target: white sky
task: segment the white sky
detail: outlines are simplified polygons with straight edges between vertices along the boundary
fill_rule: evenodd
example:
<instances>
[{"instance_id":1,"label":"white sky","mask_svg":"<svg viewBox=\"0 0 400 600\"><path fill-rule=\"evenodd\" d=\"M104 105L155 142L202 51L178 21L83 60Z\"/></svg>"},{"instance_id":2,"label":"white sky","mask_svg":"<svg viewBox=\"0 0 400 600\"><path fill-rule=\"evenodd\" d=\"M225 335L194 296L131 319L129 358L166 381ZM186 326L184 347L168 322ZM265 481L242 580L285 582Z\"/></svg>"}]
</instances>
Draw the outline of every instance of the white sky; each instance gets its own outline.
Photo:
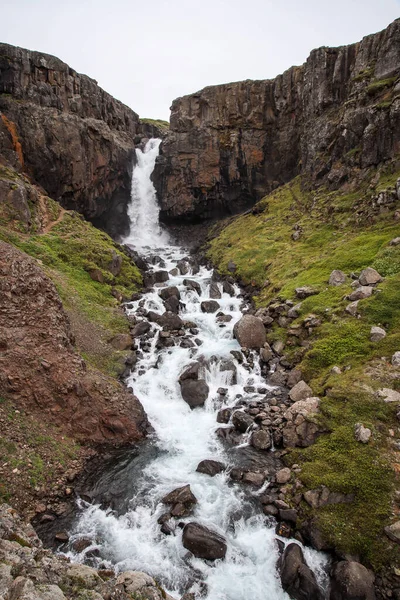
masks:
<instances>
[{"instance_id":1,"label":"white sky","mask_svg":"<svg viewBox=\"0 0 400 600\"><path fill-rule=\"evenodd\" d=\"M359 41L364 35L381 30L400 15L400 0L140 0L4 0L0 0L1 41L55 55L75 69L96 79L103 88L138 112L140 116L169 119L169 106L174 98L196 91L208 85L240 80L271 78L295 64L302 64L312 49L321 46L335 46Z\"/></svg>"}]
</instances>

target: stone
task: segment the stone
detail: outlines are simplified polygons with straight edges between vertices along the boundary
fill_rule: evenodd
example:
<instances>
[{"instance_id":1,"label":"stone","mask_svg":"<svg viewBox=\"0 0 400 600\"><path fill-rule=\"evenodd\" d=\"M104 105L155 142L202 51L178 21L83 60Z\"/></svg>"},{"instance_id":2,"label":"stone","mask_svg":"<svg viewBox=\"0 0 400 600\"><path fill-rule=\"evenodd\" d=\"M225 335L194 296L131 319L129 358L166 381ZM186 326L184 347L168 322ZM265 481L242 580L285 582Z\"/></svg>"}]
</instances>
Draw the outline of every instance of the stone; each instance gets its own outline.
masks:
<instances>
[{"instance_id":1,"label":"stone","mask_svg":"<svg viewBox=\"0 0 400 600\"><path fill-rule=\"evenodd\" d=\"M54 537L55 537L55 541L56 540L63 543L67 542L69 540L69 536L67 532L63 531L56 533Z\"/></svg>"},{"instance_id":2,"label":"stone","mask_svg":"<svg viewBox=\"0 0 400 600\"><path fill-rule=\"evenodd\" d=\"M116 349L122 351L130 349L132 345L132 338L130 334L117 334L117 335L113 337L111 341L111 345Z\"/></svg>"},{"instance_id":3,"label":"stone","mask_svg":"<svg viewBox=\"0 0 400 600\"><path fill-rule=\"evenodd\" d=\"M272 444L271 440L271 436L268 430L261 429L254 432L251 437L251 445L255 448L261 450L266 450L270 449Z\"/></svg>"},{"instance_id":4,"label":"stone","mask_svg":"<svg viewBox=\"0 0 400 600\"><path fill-rule=\"evenodd\" d=\"M298 318L300 316L302 303L299 303L289 309L287 315L289 318L294 319Z\"/></svg>"},{"instance_id":5,"label":"stone","mask_svg":"<svg viewBox=\"0 0 400 600\"><path fill-rule=\"evenodd\" d=\"M352 316L357 316L358 314L358 306L359 300L357 300L352 302L346 306L345 311Z\"/></svg>"},{"instance_id":6,"label":"stone","mask_svg":"<svg viewBox=\"0 0 400 600\"><path fill-rule=\"evenodd\" d=\"M371 437L372 433L370 429L369 428L365 428L361 423L357 423L355 426L355 437L356 441L360 442L365 444L368 443Z\"/></svg>"},{"instance_id":7,"label":"stone","mask_svg":"<svg viewBox=\"0 0 400 600\"><path fill-rule=\"evenodd\" d=\"M96 268L97 269L92 269L89 271L89 275L93 281L95 281L99 283L104 283L104 276L101 270Z\"/></svg>"},{"instance_id":8,"label":"stone","mask_svg":"<svg viewBox=\"0 0 400 600\"><path fill-rule=\"evenodd\" d=\"M291 421L296 419L298 415L305 417L318 412L319 410L320 399L317 397L311 397L306 398L305 400L298 400L285 411L284 417L287 421Z\"/></svg>"},{"instance_id":9,"label":"stone","mask_svg":"<svg viewBox=\"0 0 400 600\"><path fill-rule=\"evenodd\" d=\"M281 484L285 484L286 483L290 480L291 476L291 471L290 469L286 467L279 470L276 474L276 479L277 483Z\"/></svg>"},{"instance_id":10,"label":"stone","mask_svg":"<svg viewBox=\"0 0 400 600\"><path fill-rule=\"evenodd\" d=\"M224 280L222 284L223 288L223 292L229 294L227 295L233 296L235 295L235 291L234 286L230 283L228 281Z\"/></svg>"},{"instance_id":11,"label":"stone","mask_svg":"<svg viewBox=\"0 0 400 600\"><path fill-rule=\"evenodd\" d=\"M183 546L192 553L195 557L210 560L222 559L225 557L227 549L226 541L222 536L206 527L194 522L187 523L183 529L182 540Z\"/></svg>"},{"instance_id":12,"label":"stone","mask_svg":"<svg viewBox=\"0 0 400 600\"><path fill-rule=\"evenodd\" d=\"M383 401L385 402L396 402L400 403L400 392L397 391L390 388L383 388L379 390L378 389L377 395L385 400Z\"/></svg>"},{"instance_id":13,"label":"stone","mask_svg":"<svg viewBox=\"0 0 400 600\"><path fill-rule=\"evenodd\" d=\"M391 364L396 367L400 367L400 351L396 351L392 356L391 360Z\"/></svg>"},{"instance_id":14,"label":"stone","mask_svg":"<svg viewBox=\"0 0 400 600\"><path fill-rule=\"evenodd\" d=\"M141 337L150 331L150 323L144 320L139 322L133 327L132 332L132 336L135 337Z\"/></svg>"},{"instance_id":15,"label":"stone","mask_svg":"<svg viewBox=\"0 0 400 600\"><path fill-rule=\"evenodd\" d=\"M199 376L200 363L199 362L195 362L190 365L183 371L179 377L179 382L182 382L189 379L194 380L198 380Z\"/></svg>"},{"instance_id":16,"label":"stone","mask_svg":"<svg viewBox=\"0 0 400 600\"><path fill-rule=\"evenodd\" d=\"M159 291L159 295L163 300L167 300L173 297L180 299L180 293L177 287L175 286L168 286Z\"/></svg>"},{"instance_id":17,"label":"stone","mask_svg":"<svg viewBox=\"0 0 400 600\"><path fill-rule=\"evenodd\" d=\"M226 424L229 423L231 414L231 409L227 408L225 408L218 411L216 420L218 423L222 423Z\"/></svg>"},{"instance_id":18,"label":"stone","mask_svg":"<svg viewBox=\"0 0 400 600\"><path fill-rule=\"evenodd\" d=\"M302 380L296 383L289 393L289 398L295 402L306 399L312 396L312 391L310 387Z\"/></svg>"},{"instance_id":19,"label":"stone","mask_svg":"<svg viewBox=\"0 0 400 600\"><path fill-rule=\"evenodd\" d=\"M339 270L333 270L330 276L328 284L334 286L339 286L344 284L345 283L347 278L346 277L345 273Z\"/></svg>"},{"instance_id":20,"label":"stone","mask_svg":"<svg viewBox=\"0 0 400 600\"><path fill-rule=\"evenodd\" d=\"M262 486L265 480L265 476L263 473L255 472L245 472L243 475L242 482L247 483L258 487Z\"/></svg>"},{"instance_id":21,"label":"stone","mask_svg":"<svg viewBox=\"0 0 400 600\"><path fill-rule=\"evenodd\" d=\"M347 296L347 299L353 302L364 299L370 297L373 293L373 287L369 286L361 286L357 288L357 289Z\"/></svg>"},{"instance_id":22,"label":"stone","mask_svg":"<svg viewBox=\"0 0 400 600\"><path fill-rule=\"evenodd\" d=\"M358 562L352 561L341 561L335 565L332 575L331 584L330 600L376 600L374 585L375 578L372 572Z\"/></svg>"},{"instance_id":23,"label":"stone","mask_svg":"<svg viewBox=\"0 0 400 600\"><path fill-rule=\"evenodd\" d=\"M226 359L222 359L219 364L219 371L226 373L228 377L226 383L228 385L236 385L237 381L237 370L236 366L232 360Z\"/></svg>"},{"instance_id":24,"label":"stone","mask_svg":"<svg viewBox=\"0 0 400 600\"><path fill-rule=\"evenodd\" d=\"M296 510L294 509L279 509L279 517L281 520L290 522L295 524L297 522L298 514Z\"/></svg>"},{"instance_id":25,"label":"stone","mask_svg":"<svg viewBox=\"0 0 400 600\"><path fill-rule=\"evenodd\" d=\"M292 388L302 380L302 375L300 370L298 369L292 369L289 373L287 378L287 382L286 383L289 388Z\"/></svg>"},{"instance_id":26,"label":"stone","mask_svg":"<svg viewBox=\"0 0 400 600\"><path fill-rule=\"evenodd\" d=\"M263 323L261 319L252 315L244 315L234 326L233 333L242 348L257 349L263 347L266 342L266 332Z\"/></svg>"},{"instance_id":27,"label":"stone","mask_svg":"<svg viewBox=\"0 0 400 600\"><path fill-rule=\"evenodd\" d=\"M281 558L279 570L283 589L287 592L291 599L296 600L323 600L324 596L317 583L315 576L311 570L307 565L302 551L299 545L294 543L290 543L286 547Z\"/></svg>"},{"instance_id":28,"label":"stone","mask_svg":"<svg viewBox=\"0 0 400 600\"><path fill-rule=\"evenodd\" d=\"M67 571L67 575L74 583L86 588L91 589L95 588L99 584L103 582L95 569L90 567L86 565L76 564L72 564Z\"/></svg>"},{"instance_id":29,"label":"stone","mask_svg":"<svg viewBox=\"0 0 400 600\"><path fill-rule=\"evenodd\" d=\"M178 330L182 328L184 324L183 320L176 314L167 310L166 312L159 316L156 322L164 328L169 331Z\"/></svg>"},{"instance_id":30,"label":"stone","mask_svg":"<svg viewBox=\"0 0 400 600\"><path fill-rule=\"evenodd\" d=\"M221 462L209 459L205 459L198 464L196 471L205 474L209 475L212 477L219 473L223 472L227 467Z\"/></svg>"},{"instance_id":31,"label":"stone","mask_svg":"<svg viewBox=\"0 0 400 600\"><path fill-rule=\"evenodd\" d=\"M396 237L391 240L389 245L391 246L395 246L400 245L400 237Z\"/></svg>"},{"instance_id":32,"label":"stone","mask_svg":"<svg viewBox=\"0 0 400 600\"><path fill-rule=\"evenodd\" d=\"M295 291L296 297L300 299L304 299L313 295L316 295L320 292L314 288L310 286L304 286L302 287L296 288Z\"/></svg>"},{"instance_id":33,"label":"stone","mask_svg":"<svg viewBox=\"0 0 400 600\"><path fill-rule=\"evenodd\" d=\"M234 273L236 271L237 267L235 263L231 260L228 262L227 269L228 271L232 273Z\"/></svg>"},{"instance_id":34,"label":"stone","mask_svg":"<svg viewBox=\"0 0 400 600\"><path fill-rule=\"evenodd\" d=\"M211 282L209 290L209 297L212 299L220 299L221 297L221 293L219 289L218 283L214 282Z\"/></svg>"},{"instance_id":35,"label":"stone","mask_svg":"<svg viewBox=\"0 0 400 600\"><path fill-rule=\"evenodd\" d=\"M232 422L236 430L241 433L245 433L253 424L253 418L249 415L242 411L235 411L232 416Z\"/></svg>"},{"instance_id":36,"label":"stone","mask_svg":"<svg viewBox=\"0 0 400 600\"><path fill-rule=\"evenodd\" d=\"M209 393L209 387L204 379L200 379L196 380L190 379L186 379L179 382L181 390L182 397L187 404L193 409L200 406L204 405Z\"/></svg>"},{"instance_id":37,"label":"stone","mask_svg":"<svg viewBox=\"0 0 400 600\"><path fill-rule=\"evenodd\" d=\"M214 313L218 311L220 307L219 303L215 300L209 300L207 301L202 301L200 307L201 307L201 311L205 313Z\"/></svg>"},{"instance_id":38,"label":"stone","mask_svg":"<svg viewBox=\"0 0 400 600\"><path fill-rule=\"evenodd\" d=\"M181 487L180 487L173 490L163 497L161 501L163 504L172 505L180 503L181 504L189 504L191 505L197 503L197 500L191 490L190 485L186 485Z\"/></svg>"},{"instance_id":39,"label":"stone","mask_svg":"<svg viewBox=\"0 0 400 600\"><path fill-rule=\"evenodd\" d=\"M271 348L267 342L263 345L265 346L260 349L260 358L262 362L267 363L273 358L273 353Z\"/></svg>"},{"instance_id":40,"label":"stone","mask_svg":"<svg viewBox=\"0 0 400 600\"><path fill-rule=\"evenodd\" d=\"M371 326L370 337L370 341L373 342L378 342L380 341L386 337L386 332L383 328L375 326L373 326L372 328Z\"/></svg>"},{"instance_id":41,"label":"stone","mask_svg":"<svg viewBox=\"0 0 400 600\"><path fill-rule=\"evenodd\" d=\"M386 534L390 539L398 544L400 544L400 521L397 521L391 525L384 528L384 530Z\"/></svg>"},{"instance_id":42,"label":"stone","mask_svg":"<svg viewBox=\"0 0 400 600\"><path fill-rule=\"evenodd\" d=\"M370 267L365 268L360 274L359 279L360 284L363 286L368 286L375 285L380 282L381 282L383 278L382 277L376 270Z\"/></svg>"}]
</instances>

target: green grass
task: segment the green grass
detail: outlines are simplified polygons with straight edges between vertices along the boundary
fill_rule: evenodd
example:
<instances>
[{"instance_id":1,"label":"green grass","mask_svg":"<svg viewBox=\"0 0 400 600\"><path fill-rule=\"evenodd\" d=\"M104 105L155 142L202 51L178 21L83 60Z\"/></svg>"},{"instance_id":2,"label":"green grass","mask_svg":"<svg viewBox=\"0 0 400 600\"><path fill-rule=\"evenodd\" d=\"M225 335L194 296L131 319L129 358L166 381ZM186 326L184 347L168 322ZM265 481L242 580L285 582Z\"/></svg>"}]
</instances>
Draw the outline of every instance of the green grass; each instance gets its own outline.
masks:
<instances>
[{"instance_id":1,"label":"green grass","mask_svg":"<svg viewBox=\"0 0 400 600\"><path fill-rule=\"evenodd\" d=\"M140 122L156 126L162 130L168 130L170 126L169 122L164 120L158 119L144 118L140 118Z\"/></svg>"},{"instance_id":2,"label":"green grass","mask_svg":"<svg viewBox=\"0 0 400 600\"><path fill-rule=\"evenodd\" d=\"M393 77L391 78L390 78L379 80L374 81L370 83L367 89L367 93L372 96L381 92L384 90L393 86L397 79L397 77Z\"/></svg>"}]
</instances>

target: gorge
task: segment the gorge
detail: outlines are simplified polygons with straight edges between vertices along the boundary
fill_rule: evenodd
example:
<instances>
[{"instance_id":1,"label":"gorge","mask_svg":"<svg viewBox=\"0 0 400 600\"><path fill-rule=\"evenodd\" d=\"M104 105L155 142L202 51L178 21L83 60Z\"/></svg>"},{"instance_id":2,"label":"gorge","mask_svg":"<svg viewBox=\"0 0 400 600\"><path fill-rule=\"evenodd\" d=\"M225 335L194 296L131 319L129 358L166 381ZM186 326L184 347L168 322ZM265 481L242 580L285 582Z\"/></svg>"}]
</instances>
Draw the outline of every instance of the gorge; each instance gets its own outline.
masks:
<instances>
[{"instance_id":1,"label":"gorge","mask_svg":"<svg viewBox=\"0 0 400 600\"><path fill-rule=\"evenodd\" d=\"M383 31L345 48L315 50L303 67L294 67L273 81L248 81L211 87L173 102L169 132L144 120L55 57L0 44L0 235L1 267L0 402L1 436L0 497L30 517L46 545L57 547L57 557L42 551L34 532L22 524L10 508L0 508L0 592L6 600L62 598L170 598L220 600L327 598L345 600L400 597L398 550L399 379L400 201L399 124L400 19ZM204 229L189 229L193 250L165 225L189 225L212 221L206 241L200 238Z\"/></svg>"}]
</instances>

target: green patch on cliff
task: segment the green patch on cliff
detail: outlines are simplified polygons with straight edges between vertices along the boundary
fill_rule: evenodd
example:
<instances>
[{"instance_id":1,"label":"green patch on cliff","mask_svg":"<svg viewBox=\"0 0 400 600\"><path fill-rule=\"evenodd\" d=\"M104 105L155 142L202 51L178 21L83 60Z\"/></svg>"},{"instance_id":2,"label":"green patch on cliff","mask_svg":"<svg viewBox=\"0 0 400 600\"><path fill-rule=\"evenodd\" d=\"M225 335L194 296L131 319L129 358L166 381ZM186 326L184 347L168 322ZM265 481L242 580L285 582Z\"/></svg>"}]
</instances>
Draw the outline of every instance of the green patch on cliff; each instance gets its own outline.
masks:
<instances>
[{"instance_id":1,"label":"green patch on cliff","mask_svg":"<svg viewBox=\"0 0 400 600\"><path fill-rule=\"evenodd\" d=\"M371 196L394 184L399 174L383 169L374 190L366 186L348 193L319 190L305 191L298 178L268 195L250 213L228 220L210 242L208 255L221 272L227 273L229 260L236 264L236 277L253 286L256 306L266 306L270 302L288 300L301 304L299 317L283 327L276 322L267 334L268 341L283 340L287 359L297 366L315 394L321 398L320 422L325 432L310 448L289 452L288 462L302 464L300 477L307 490L325 485L332 491L355 495L353 503L325 506L313 512L323 536L341 552L360 556L362 560L379 568L392 557L391 545L383 533L383 527L390 522L394 481L392 449L389 430L397 431L396 408L384 402L377 392L384 387L400 389L400 379L393 375L389 359L400 346L400 246L391 246L389 242L400 234L400 225L393 215L398 206L371 209ZM384 278L371 297L358 301L358 317L350 316L345 310L350 301L345 297L353 292L352 277L368 266L375 267ZM372 429L372 441L365 445L355 441L354 430L356 422ZM346 283L338 287L328 285L329 275L336 268L348 275ZM312 286L318 293L303 300L296 299L295 289L303 286ZM384 326L387 336L379 342L370 342L371 326ZM320 321L318 326L308 329L303 324L310 314ZM331 372L334 365L343 371L338 376Z\"/></svg>"},{"instance_id":2,"label":"green patch on cliff","mask_svg":"<svg viewBox=\"0 0 400 600\"><path fill-rule=\"evenodd\" d=\"M170 126L169 122L164 120L158 119L145 118L141 118L140 121L142 123L152 125L158 128L162 131L168 131L170 127Z\"/></svg>"}]
</instances>

